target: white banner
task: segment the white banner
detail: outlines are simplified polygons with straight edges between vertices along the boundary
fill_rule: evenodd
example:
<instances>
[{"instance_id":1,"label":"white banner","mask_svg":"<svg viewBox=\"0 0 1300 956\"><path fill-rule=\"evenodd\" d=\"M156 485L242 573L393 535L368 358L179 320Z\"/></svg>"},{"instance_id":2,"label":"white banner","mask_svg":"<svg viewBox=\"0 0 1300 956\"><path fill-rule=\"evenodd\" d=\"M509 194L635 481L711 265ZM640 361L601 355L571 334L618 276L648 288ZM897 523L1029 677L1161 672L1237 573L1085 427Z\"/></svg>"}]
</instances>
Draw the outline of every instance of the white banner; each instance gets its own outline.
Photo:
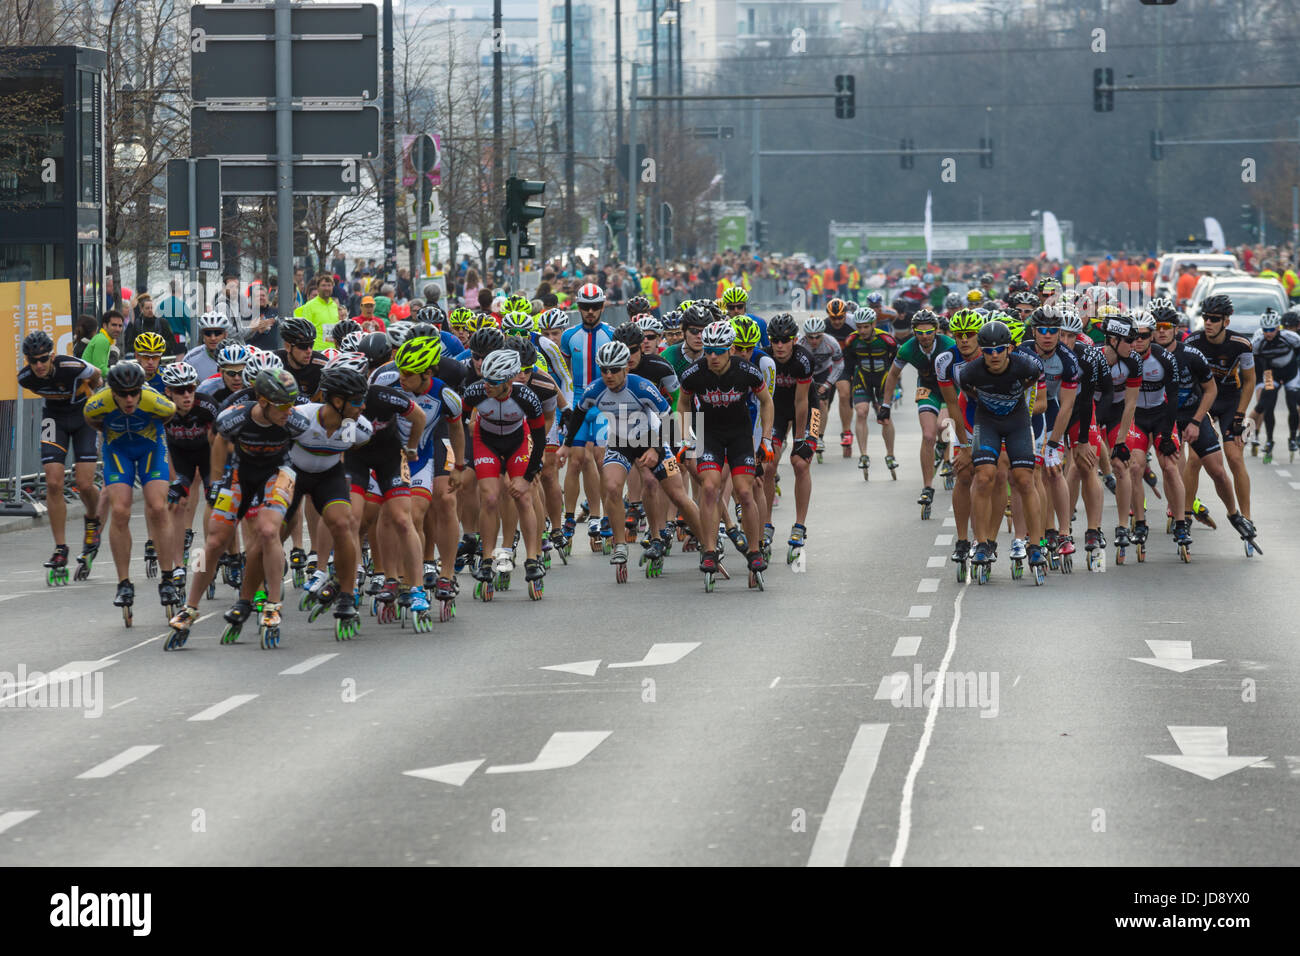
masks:
<instances>
[{"instance_id":1,"label":"white banner","mask_svg":"<svg viewBox=\"0 0 1300 956\"><path fill-rule=\"evenodd\" d=\"M924 217L924 235L926 247L926 263L930 262L932 258L933 240L932 211L932 195L930 191L927 191L927 196Z\"/></svg>"},{"instance_id":2,"label":"white banner","mask_svg":"<svg viewBox=\"0 0 1300 956\"><path fill-rule=\"evenodd\" d=\"M1046 210L1043 214L1043 233L1044 251L1049 259L1060 260L1064 258L1061 230L1058 220L1052 212Z\"/></svg>"},{"instance_id":3,"label":"white banner","mask_svg":"<svg viewBox=\"0 0 1300 956\"><path fill-rule=\"evenodd\" d=\"M1213 252L1224 252L1227 248L1225 237L1221 225L1214 217L1205 217L1204 223L1206 238L1212 246Z\"/></svg>"}]
</instances>

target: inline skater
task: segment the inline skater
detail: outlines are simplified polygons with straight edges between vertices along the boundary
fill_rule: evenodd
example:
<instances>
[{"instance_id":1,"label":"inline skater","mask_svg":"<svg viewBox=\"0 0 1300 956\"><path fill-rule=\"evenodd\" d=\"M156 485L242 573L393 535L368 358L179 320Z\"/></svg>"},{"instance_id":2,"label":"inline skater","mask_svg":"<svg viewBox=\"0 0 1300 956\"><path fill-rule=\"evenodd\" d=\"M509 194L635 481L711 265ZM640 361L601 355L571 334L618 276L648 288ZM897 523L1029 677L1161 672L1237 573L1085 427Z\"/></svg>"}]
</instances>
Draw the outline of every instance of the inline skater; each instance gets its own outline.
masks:
<instances>
[{"instance_id":1,"label":"inline skater","mask_svg":"<svg viewBox=\"0 0 1300 956\"><path fill-rule=\"evenodd\" d=\"M1273 460L1275 418L1274 411L1279 392L1284 392L1288 413L1288 446L1292 462L1298 449L1297 436L1300 426L1300 334L1281 328L1281 317L1275 310L1267 309L1261 317L1260 326L1251 339L1256 367L1263 370L1255 387L1255 408L1251 414L1258 435L1262 421L1266 435L1264 450L1264 465L1271 464Z\"/></svg>"},{"instance_id":2,"label":"inline skater","mask_svg":"<svg viewBox=\"0 0 1300 956\"><path fill-rule=\"evenodd\" d=\"M188 363L178 362L166 366L162 373L166 395L176 408L176 414L164 425L171 470L171 481L167 496L171 520L173 553L183 557L173 579L178 590L184 597L188 557L193 538L192 525L200 496L189 494L197 472L206 496L210 486L211 435L215 425L217 407L210 397L197 395L198 374Z\"/></svg>"},{"instance_id":3,"label":"inline skater","mask_svg":"<svg viewBox=\"0 0 1300 956\"><path fill-rule=\"evenodd\" d=\"M23 338L22 351L27 363L17 376L18 385L43 399L41 426L41 458L46 484L46 506L55 547L51 558L46 564L48 585L67 584L68 546L66 542L67 503L64 496L68 452L73 452L75 485L84 507L84 527L82 551L78 559L77 580L86 580L99 545L99 493L93 481L99 454L96 444L96 432L86 421L83 414L87 398L102 388L102 378L97 368L78 358L55 354L55 343L47 332L37 329Z\"/></svg>"},{"instance_id":4,"label":"inline skater","mask_svg":"<svg viewBox=\"0 0 1300 956\"><path fill-rule=\"evenodd\" d=\"M939 390L954 424L954 433L967 436L958 440L957 451L966 450L966 455L958 454L954 466L953 508L957 531L957 538L951 560L962 568L961 582L965 580L965 566L970 557L971 492L973 477L969 436L974 424L974 407L956 387L956 374L966 364L981 355L978 334L984 323L984 316L972 309L959 309L950 318L950 329L956 345L935 357L934 371ZM958 419L964 424L964 429L956 426Z\"/></svg>"},{"instance_id":5,"label":"inline skater","mask_svg":"<svg viewBox=\"0 0 1300 956\"><path fill-rule=\"evenodd\" d=\"M598 378L595 356L601 345L613 340L613 328L601 320L606 300L605 291L594 283L586 283L579 288L575 301L581 324L565 331L561 338L561 353L570 370L575 401L580 400L583 391ZM603 443L603 434L595 418L583 422L574 437L575 442L565 480L565 517L566 525L573 514L578 500L580 478L589 506L589 534L593 548L597 549L606 529L613 535L607 516L601 521L601 486L595 452L588 456L586 449L588 444L595 448Z\"/></svg>"},{"instance_id":6,"label":"inline skater","mask_svg":"<svg viewBox=\"0 0 1300 956\"><path fill-rule=\"evenodd\" d=\"M828 422L829 403L843 370L843 356L837 340L826 334L826 322L824 318L814 315L805 321L799 343L813 359L814 391L823 426ZM820 436L814 440L813 449L821 464L824 445Z\"/></svg>"},{"instance_id":7,"label":"inline skater","mask_svg":"<svg viewBox=\"0 0 1300 956\"><path fill-rule=\"evenodd\" d=\"M832 298L826 305L826 325L825 334L834 339L839 346L843 360L839 375L834 382L834 388L837 395L841 425L841 445L844 457L850 457L852 453L853 435L851 424L853 420L851 393L854 369L847 347L856 330L855 318L850 317L848 305L842 298Z\"/></svg>"},{"instance_id":8,"label":"inline skater","mask_svg":"<svg viewBox=\"0 0 1300 956\"><path fill-rule=\"evenodd\" d=\"M877 314L872 308L865 307L855 312L856 328L844 347L846 365L851 364L853 369L852 398L860 454L859 465L867 478L870 461L867 447L868 437L868 412L874 404L878 415L882 405L886 403L885 381L900 348L893 337L877 329ZM892 477L896 477L897 463L894 453L895 429L893 422L886 418L881 430L886 452L886 463Z\"/></svg>"},{"instance_id":9,"label":"inline skater","mask_svg":"<svg viewBox=\"0 0 1300 956\"><path fill-rule=\"evenodd\" d=\"M765 500L775 502L776 473L787 432L791 433L790 461L795 475L795 518L788 541L788 563L806 545L806 524L812 484L810 466L813 455L813 442L820 433L821 413L813 398L813 358L806 348L796 342L800 329L791 314L783 313L773 317L769 323L769 336L775 368L775 387L773 391L773 449L772 468L764 470ZM765 527L764 538L769 538L773 532Z\"/></svg>"}]
</instances>

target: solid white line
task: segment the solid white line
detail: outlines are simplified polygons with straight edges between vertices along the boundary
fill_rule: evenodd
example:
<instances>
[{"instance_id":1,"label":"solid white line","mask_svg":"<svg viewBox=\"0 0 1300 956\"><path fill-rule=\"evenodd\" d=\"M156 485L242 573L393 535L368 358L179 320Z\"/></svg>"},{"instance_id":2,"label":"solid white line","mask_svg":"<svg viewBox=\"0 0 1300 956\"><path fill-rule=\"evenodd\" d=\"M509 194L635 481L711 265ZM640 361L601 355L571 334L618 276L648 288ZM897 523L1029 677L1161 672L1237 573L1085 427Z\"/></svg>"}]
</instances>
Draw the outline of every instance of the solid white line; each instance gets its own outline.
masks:
<instances>
[{"instance_id":1,"label":"solid white line","mask_svg":"<svg viewBox=\"0 0 1300 956\"><path fill-rule=\"evenodd\" d=\"M932 605L915 605L910 608L908 618L929 618L931 614Z\"/></svg>"},{"instance_id":2,"label":"solid white line","mask_svg":"<svg viewBox=\"0 0 1300 956\"><path fill-rule=\"evenodd\" d=\"M129 703L138 700L138 697L131 697L115 705L111 705L109 709L116 709Z\"/></svg>"},{"instance_id":3,"label":"solid white line","mask_svg":"<svg viewBox=\"0 0 1300 956\"><path fill-rule=\"evenodd\" d=\"M954 535L941 535L936 536L934 546L949 546L953 543Z\"/></svg>"},{"instance_id":4,"label":"solid white line","mask_svg":"<svg viewBox=\"0 0 1300 956\"><path fill-rule=\"evenodd\" d=\"M33 810L31 811L10 811L0 814L0 834L15 826L38 814L40 811Z\"/></svg>"},{"instance_id":5,"label":"solid white line","mask_svg":"<svg viewBox=\"0 0 1300 956\"><path fill-rule=\"evenodd\" d=\"M189 721L211 721L240 706L256 698L258 694L242 694L232 696L188 718Z\"/></svg>"},{"instance_id":6,"label":"solid white line","mask_svg":"<svg viewBox=\"0 0 1300 956\"><path fill-rule=\"evenodd\" d=\"M938 578L927 578L921 580L917 588L917 593L935 593L938 589L940 581Z\"/></svg>"},{"instance_id":7,"label":"solid white line","mask_svg":"<svg viewBox=\"0 0 1300 956\"><path fill-rule=\"evenodd\" d=\"M159 749L160 745L137 745L130 748L102 763L78 775L76 779L91 779L107 777L115 773L119 770Z\"/></svg>"},{"instance_id":8,"label":"solid white line","mask_svg":"<svg viewBox=\"0 0 1300 956\"><path fill-rule=\"evenodd\" d=\"M945 566L948 561L947 557L941 555L939 556L933 556L927 559L927 568L940 568Z\"/></svg>"},{"instance_id":9,"label":"solid white line","mask_svg":"<svg viewBox=\"0 0 1300 956\"><path fill-rule=\"evenodd\" d=\"M912 636L900 636L897 640L891 656L897 657L904 656L914 656L919 648L922 638L919 634Z\"/></svg>"},{"instance_id":10,"label":"solid white line","mask_svg":"<svg viewBox=\"0 0 1300 956\"><path fill-rule=\"evenodd\" d=\"M769 690L775 688L778 682L780 681L781 677L779 676L773 680L769 686Z\"/></svg>"},{"instance_id":11,"label":"solid white line","mask_svg":"<svg viewBox=\"0 0 1300 956\"><path fill-rule=\"evenodd\" d=\"M943 694L934 694L929 707L922 735L905 779L900 809L898 837L890 862L891 867L901 866L907 850L910 834L912 815L912 803L916 779L923 764L933 732L939 709L942 704ZM951 660L955 651L957 632L961 616L961 605L966 588L959 588L954 603L954 613L947 648L936 676L936 686L942 686Z\"/></svg>"},{"instance_id":12,"label":"solid white line","mask_svg":"<svg viewBox=\"0 0 1300 956\"><path fill-rule=\"evenodd\" d=\"M299 675L305 673L335 657L340 655L337 653L328 653L315 656L290 667L280 672L280 676Z\"/></svg>"},{"instance_id":13,"label":"solid white line","mask_svg":"<svg viewBox=\"0 0 1300 956\"><path fill-rule=\"evenodd\" d=\"M889 724L861 724L858 729L846 760L821 821L808 862L808 866L845 866L852 841L888 729Z\"/></svg>"}]
</instances>

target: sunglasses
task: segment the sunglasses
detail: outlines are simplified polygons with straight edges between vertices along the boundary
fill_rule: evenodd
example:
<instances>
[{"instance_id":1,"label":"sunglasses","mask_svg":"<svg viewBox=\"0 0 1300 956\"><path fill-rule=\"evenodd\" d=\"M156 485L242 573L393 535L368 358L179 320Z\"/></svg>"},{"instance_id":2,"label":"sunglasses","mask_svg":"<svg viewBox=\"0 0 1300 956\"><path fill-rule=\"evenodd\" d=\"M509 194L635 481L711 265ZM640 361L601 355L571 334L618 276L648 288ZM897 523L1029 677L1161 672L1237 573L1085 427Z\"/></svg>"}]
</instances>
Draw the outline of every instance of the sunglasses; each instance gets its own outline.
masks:
<instances>
[{"instance_id":1,"label":"sunglasses","mask_svg":"<svg viewBox=\"0 0 1300 956\"><path fill-rule=\"evenodd\" d=\"M1050 335L1058 333L1060 331L1059 327L1036 326L1036 332L1041 335Z\"/></svg>"},{"instance_id":2,"label":"sunglasses","mask_svg":"<svg viewBox=\"0 0 1300 956\"><path fill-rule=\"evenodd\" d=\"M1141 333L1138 333L1134 335L1135 340L1144 341L1149 340L1153 337L1151 332L1145 332Z\"/></svg>"},{"instance_id":3,"label":"sunglasses","mask_svg":"<svg viewBox=\"0 0 1300 956\"><path fill-rule=\"evenodd\" d=\"M365 406L366 402L366 396L363 395L359 397L355 398L348 397L347 404L351 407L361 408Z\"/></svg>"},{"instance_id":4,"label":"sunglasses","mask_svg":"<svg viewBox=\"0 0 1300 956\"><path fill-rule=\"evenodd\" d=\"M794 337L771 337L769 341L773 344L787 344L794 341Z\"/></svg>"},{"instance_id":5,"label":"sunglasses","mask_svg":"<svg viewBox=\"0 0 1300 956\"><path fill-rule=\"evenodd\" d=\"M1221 322L1226 320L1226 316L1215 314L1203 314L1202 317L1205 322Z\"/></svg>"},{"instance_id":6,"label":"sunglasses","mask_svg":"<svg viewBox=\"0 0 1300 956\"><path fill-rule=\"evenodd\" d=\"M192 385L188 386L169 386L168 390L177 394L186 394L196 392L196 386Z\"/></svg>"},{"instance_id":7,"label":"sunglasses","mask_svg":"<svg viewBox=\"0 0 1300 956\"><path fill-rule=\"evenodd\" d=\"M46 364L52 360L52 354L46 354L45 356L33 357L29 360L31 365L42 364Z\"/></svg>"},{"instance_id":8,"label":"sunglasses","mask_svg":"<svg viewBox=\"0 0 1300 956\"><path fill-rule=\"evenodd\" d=\"M646 340L652 340L660 338L660 333L656 332L645 332L643 338Z\"/></svg>"},{"instance_id":9,"label":"sunglasses","mask_svg":"<svg viewBox=\"0 0 1300 956\"><path fill-rule=\"evenodd\" d=\"M625 370L626 366L602 366L600 370L602 374L616 374Z\"/></svg>"},{"instance_id":10,"label":"sunglasses","mask_svg":"<svg viewBox=\"0 0 1300 956\"><path fill-rule=\"evenodd\" d=\"M601 304L580 304L577 308L581 311L599 311L603 308Z\"/></svg>"},{"instance_id":11,"label":"sunglasses","mask_svg":"<svg viewBox=\"0 0 1300 956\"><path fill-rule=\"evenodd\" d=\"M128 391L114 391L114 395L124 398L139 397L142 391L139 387Z\"/></svg>"},{"instance_id":12,"label":"sunglasses","mask_svg":"<svg viewBox=\"0 0 1300 956\"><path fill-rule=\"evenodd\" d=\"M277 403L272 403L275 408L281 411L286 412L291 410L295 407L293 402L281 404Z\"/></svg>"},{"instance_id":13,"label":"sunglasses","mask_svg":"<svg viewBox=\"0 0 1300 956\"><path fill-rule=\"evenodd\" d=\"M739 310L743 311L745 307L746 307L744 303L730 303L726 306L728 310Z\"/></svg>"},{"instance_id":14,"label":"sunglasses","mask_svg":"<svg viewBox=\"0 0 1300 956\"><path fill-rule=\"evenodd\" d=\"M1159 331L1170 331L1176 328L1175 324L1169 323L1157 323L1156 329Z\"/></svg>"},{"instance_id":15,"label":"sunglasses","mask_svg":"<svg viewBox=\"0 0 1300 956\"><path fill-rule=\"evenodd\" d=\"M205 337L211 337L220 336L225 334L224 330L204 330L201 334Z\"/></svg>"},{"instance_id":16,"label":"sunglasses","mask_svg":"<svg viewBox=\"0 0 1300 956\"><path fill-rule=\"evenodd\" d=\"M913 331L916 335L935 335L938 329L926 327L928 328L914 328Z\"/></svg>"},{"instance_id":17,"label":"sunglasses","mask_svg":"<svg viewBox=\"0 0 1300 956\"><path fill-rule=\"evenodd\" d=\"M986 355L997 355L1008 350L1011 346L1003 345L998 345L1000 346L981 347L982 353Z\"/></svg>"},{"instance_id":18,"label":"sunglasses","mask_svg":"<svg viewBox=\"0 0 1300 956\"><path fill-rule=\"evenodd\" d=\"M818 333L814 334L808 334L806 337L808 341L813 342L820 341L823 337L823 333Z\"/></svg>"},{"instance_id":19,"label":"sunglasses","mask_svg":"<svg viewBox=\"0 0 1300 956\"><path fill-rule=\"evenodd\" d=\"M730 347L706 347L704 350L705 353L711 355L726 355L731 351Z\"/></svg>"}]
</instances>

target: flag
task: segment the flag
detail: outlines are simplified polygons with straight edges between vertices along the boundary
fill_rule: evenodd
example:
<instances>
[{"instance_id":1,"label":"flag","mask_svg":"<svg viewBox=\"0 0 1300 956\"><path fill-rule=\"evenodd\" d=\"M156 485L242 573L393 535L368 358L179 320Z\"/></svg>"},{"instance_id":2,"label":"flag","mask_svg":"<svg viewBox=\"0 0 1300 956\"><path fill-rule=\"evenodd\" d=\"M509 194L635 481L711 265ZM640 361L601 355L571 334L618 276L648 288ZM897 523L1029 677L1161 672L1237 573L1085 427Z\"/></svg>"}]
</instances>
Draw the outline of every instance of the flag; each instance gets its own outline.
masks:
<instances>
[{"instance_id":1,"label":"flag","mask_svg":"<svg viewBox=\"0 0 1300 956\"><path fill-rule=\"evenodd\" d=\"M927 191L927 195L924 218L924 235L926 250L926 261L929 262L932 257L933 238L932 219L932 195L930 191Z\"/></svg>"},{"instance_id":2,"label":"flag","mask_svg":"<svg viewBox=\"0 0 1300 956\"><path fill-rule=\"evenodd\" d=\"M1227 246L1222 228L1217 219L1210 217L1204 218L1205 233L1206 237L1211 245L1214 252L1221 252L1226 250Z\"/></svg>"},{"instance_id":3,"label":"flag","mask_svg":"<svg viewBox=\"0 0 1300 956\"><path fill-rule=\"evenodd\" d=\"M1062 239L1059 222L1053 213L1046 210L1043 214L1043 234L1044 252L1049 259L1060 260L1064 258Z\"/></svg>"}]
</instances>

